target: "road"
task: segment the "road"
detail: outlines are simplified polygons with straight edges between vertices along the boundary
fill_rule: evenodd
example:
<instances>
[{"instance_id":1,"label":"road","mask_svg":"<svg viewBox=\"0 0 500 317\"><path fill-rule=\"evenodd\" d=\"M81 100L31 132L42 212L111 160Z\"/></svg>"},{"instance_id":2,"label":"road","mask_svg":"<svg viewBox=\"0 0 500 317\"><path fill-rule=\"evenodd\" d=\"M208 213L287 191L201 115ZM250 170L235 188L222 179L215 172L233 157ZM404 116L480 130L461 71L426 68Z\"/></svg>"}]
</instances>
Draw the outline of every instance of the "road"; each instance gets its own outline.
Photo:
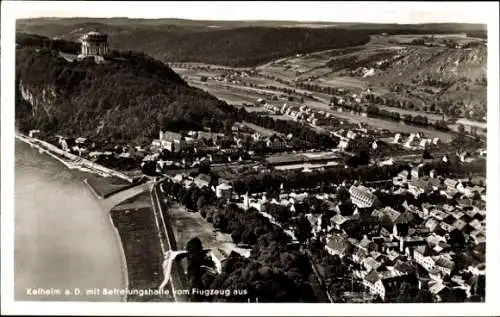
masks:
<instances>
[{"instance_id":1,"label":"road","mask_svg":"<svg viewBox=\"0 0 500 317\"><path fill-rule=\"evenodd\" d=\"M164 256L169 251L176 251L177 249L174 235L165 210L162 205L159 192L160 180L152 184L150 188L150 192L154 214L159 230L160 241L163 254ZM178 263L174 262L172 267L170 279L165 288L169 290L172 296L171 300L177 302L188 302L189 298L181 293L182 291L187 289L184 277Z\"/></svg>"}]
</instances>

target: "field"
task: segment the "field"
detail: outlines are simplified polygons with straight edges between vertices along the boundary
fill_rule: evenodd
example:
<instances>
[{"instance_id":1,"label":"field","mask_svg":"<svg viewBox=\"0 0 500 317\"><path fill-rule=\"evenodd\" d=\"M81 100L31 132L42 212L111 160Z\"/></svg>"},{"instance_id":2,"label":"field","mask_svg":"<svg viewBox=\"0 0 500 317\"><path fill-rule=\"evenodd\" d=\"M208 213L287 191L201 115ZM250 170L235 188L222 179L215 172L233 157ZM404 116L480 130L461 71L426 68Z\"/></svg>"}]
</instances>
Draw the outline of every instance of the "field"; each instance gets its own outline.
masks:
<instances>
[{"instance_id":1,"label":"field","mask_svg":"<svg viewBox=\"0 0 500 317\"><path fill-rule=\"evenodd\" d=\"M331 95L307 87L311 85L327 88L333 87L346 89L349 93L362 94L368 88L379 97L406 105L412 103L414 108L404 107L393 107L385 101L377 106L381 109L397 112L401 115L425 115L431 123L442 118L440 106L441 101L451 102L458 117L474 114L475 118L484 116L486 109L486 47L480 39L465 37L461 34L445 34L432 37L433 34L372 36L372 40L365 45L290 56L264 64L256 68L257 73L239 77L227 69L215 71L216 66L205 65L214 77L228 72L234 75L224 84L209 80L201 85L193 78L206 73L206 70L199 73L183 70L183 74L192 74L185 78L191 83L230 103L237 104L253 103L260 97L271 103L291 103L284 100L272 101L282 96L291 96L295 98L303 98L306 105L314 109L333 112L336 117L354 122L364 122L376 128L384 128L396 132L412 132L423 131L426 135L440 137L444 142L453 139L453 134L404 124L379 118L368 118L346 112L338 113L328 107ZM423 38L431 42L435 46L414 45L407 44L403 41ZM475 43L469 48L446 48L443 43L451 40L460 44ZM273 117L286 120L291 119L282 115ZM284 93L280 88L286 88L294 92ZM184 64L184 68L190 68L190 64ZM249 107L247 111L259 111ZM315 99L307 97L310 93ZM297 86L294 82L303 83Z\"/></svg>"},{"instance_id":2,"label":"field","mask_svg":"<svg viewBox=\"0 0 500 317\"><path fill-rule=\"evenodd\" d=\"M219 232L215 233L212 224L203 219L199 213L189 212L181 205L177 203L171 203L168 210L169 216L177 243L179 249L184 250L187 243L190 239L197 237L201 240L204 248L220 248L226 250L233 250L236 246L232 241L230 235L224 234Z\"/></svg>"},{"instance_id":3,"label":"field","mask_svg":"<svg viewBox=\"0 0 500 317\"><path fill-rule=\"evenodd\" d=\"M292 82L296 80L325 87L346 88L356 94L369 87L379 95L413 102L420 107L419 111L440 100L448 100L454 103L463 103L469 109L486 111L486 86L483 81L486 76L486 46L478 39L465 37L455 34L435 36L432 47L414 45L400 44L400 39L411 40L430 35L423 35L400 35L381 37L372 37L372 41L363 46L328 51L298 57L294 56L260 67L259 71L263 74ZM454 41L461 45L473 42L475 45L469 48L460 49L444 47L445 41ZM435 88L432 81L446 83L446 88ZM405 87L396 93L390 92L401 84Z\"/></svg>"},{"instance_id":4,"label":"field","mask_svg":"<svg viewBox=\"0 0 500 317\"><path fill-rule=\"evenodd\" d=\"M249 104L254 104L262 95L255 92L242 91L242 90L220 85L206 84L192 83L192 85L205 91L228 103L236 105Z\"/></svg>"},{"instance_id":5,"label":"field","mask_svg":"<svg viewBox=\"0 0 500 317\"><path fill-rule=\"evenodd\" d=\"M246 122L244 120L243 124L249 128L265 136L271 136L275 134L279 134L277 135L281 134L277 132L269 129L264 128L260 126L256 125L252 123Z\"/></svg>"}]
</instances>

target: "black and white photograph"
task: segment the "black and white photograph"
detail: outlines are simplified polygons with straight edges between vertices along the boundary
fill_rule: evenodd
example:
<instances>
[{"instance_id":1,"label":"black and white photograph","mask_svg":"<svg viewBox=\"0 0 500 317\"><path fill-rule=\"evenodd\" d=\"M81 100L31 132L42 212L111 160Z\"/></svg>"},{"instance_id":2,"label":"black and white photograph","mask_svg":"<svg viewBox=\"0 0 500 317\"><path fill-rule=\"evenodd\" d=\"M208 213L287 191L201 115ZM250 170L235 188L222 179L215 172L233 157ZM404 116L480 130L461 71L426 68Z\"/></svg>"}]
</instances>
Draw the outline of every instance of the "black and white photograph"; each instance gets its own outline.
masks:
<instances>
[{"instance_id":1,"label":"black and white photograph","mask_svg":"<svg viewBox=\"0 0 500 317\"><path fill-rule=\"evenodd\" d=\"M165 314L197 314L385 314L499 314L495 301L499 283L498 148L498 2L265 2L3 1L2 6L2 93L2 171L2 310L8 313Z\"/></svg>"}]
</instances>

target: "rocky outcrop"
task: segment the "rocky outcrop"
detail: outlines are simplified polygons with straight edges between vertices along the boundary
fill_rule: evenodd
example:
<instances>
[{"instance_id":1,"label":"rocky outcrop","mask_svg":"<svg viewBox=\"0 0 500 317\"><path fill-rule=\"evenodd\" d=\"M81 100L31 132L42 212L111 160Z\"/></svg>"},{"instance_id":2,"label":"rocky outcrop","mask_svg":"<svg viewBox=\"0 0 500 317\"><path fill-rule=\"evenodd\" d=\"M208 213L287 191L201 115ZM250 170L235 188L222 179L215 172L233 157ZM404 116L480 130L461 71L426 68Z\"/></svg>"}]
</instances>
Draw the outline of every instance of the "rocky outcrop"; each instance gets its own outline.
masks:
<instances>
[{"instance_id":1,"label":"rocky outcrop","mask_svg":"<svg viewBox=\"0 0 500 317\"><path fill-rule=\"evenodd\" d=\"M39 87L29 86L24 84L21 79L18 87L20 94L24 101L31 105L33 113L40 111L44 111L48 116L50 113L50 109L56 102L58 98L57 89L53 86Z\"/></svg>"}]
</instances>

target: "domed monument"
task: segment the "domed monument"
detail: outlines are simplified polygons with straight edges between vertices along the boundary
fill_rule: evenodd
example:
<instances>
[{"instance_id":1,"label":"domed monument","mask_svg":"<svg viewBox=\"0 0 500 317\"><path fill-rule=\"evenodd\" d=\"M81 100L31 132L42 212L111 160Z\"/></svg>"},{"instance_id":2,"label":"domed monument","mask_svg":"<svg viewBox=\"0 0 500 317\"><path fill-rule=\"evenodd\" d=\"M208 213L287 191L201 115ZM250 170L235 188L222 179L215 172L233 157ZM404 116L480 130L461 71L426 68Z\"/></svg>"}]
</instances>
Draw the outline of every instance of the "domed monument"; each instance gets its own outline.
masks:
<instances>
[{"instance_id":1,"label":"domed monument","mask_svg":"<svg viewBox=\"0 0 500 317\"><path fill-rule=\"evenodd\" d=\"M81 39L81 54L83 57L92 56L99 56L103 57L109 54L108 35L106 34L95 31L93 31L84 35Z\"/></svg>"}]
</instances>

